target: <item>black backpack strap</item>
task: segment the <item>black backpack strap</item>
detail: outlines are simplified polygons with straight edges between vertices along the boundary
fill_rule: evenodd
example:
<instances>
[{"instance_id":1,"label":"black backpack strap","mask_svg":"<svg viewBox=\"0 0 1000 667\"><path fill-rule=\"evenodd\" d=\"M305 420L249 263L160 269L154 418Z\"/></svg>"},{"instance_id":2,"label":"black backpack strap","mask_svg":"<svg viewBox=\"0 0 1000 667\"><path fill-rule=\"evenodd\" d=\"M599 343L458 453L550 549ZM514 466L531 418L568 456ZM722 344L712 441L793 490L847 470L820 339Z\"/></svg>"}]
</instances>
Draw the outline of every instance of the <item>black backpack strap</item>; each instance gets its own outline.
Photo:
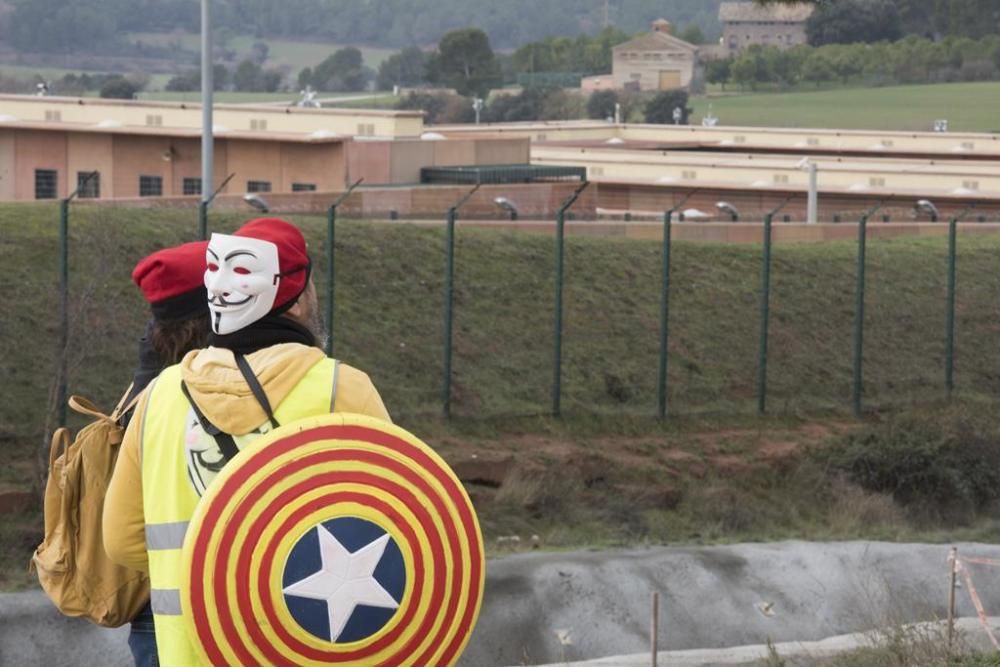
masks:
<instances>
[{"instance_id":1,"label":"black backpack strap","mask_svg":"<svg viewBox=\"0 0 1000 667\"><path fill-rule=\"evenodd\" d=\"M254 372L246 358L241 354L234 355L238 367L250 387L252 392L268 418L273 428L279 428L280 425L275 418L268 399Z\"/></svg>"},{"instance_id":2,"label":"black backpack strap","mask_svg":"<svg viewBox=\"0 0 1000 667\"><path fill-rule=\"evenodd\" d=\"M200 424L204 431L215 439L227 464L240 452L232 435L224 432L208 420L192 398L186 385L182 380L181 385L182 391L192 408Z\"/></svg>"}]
</instances>

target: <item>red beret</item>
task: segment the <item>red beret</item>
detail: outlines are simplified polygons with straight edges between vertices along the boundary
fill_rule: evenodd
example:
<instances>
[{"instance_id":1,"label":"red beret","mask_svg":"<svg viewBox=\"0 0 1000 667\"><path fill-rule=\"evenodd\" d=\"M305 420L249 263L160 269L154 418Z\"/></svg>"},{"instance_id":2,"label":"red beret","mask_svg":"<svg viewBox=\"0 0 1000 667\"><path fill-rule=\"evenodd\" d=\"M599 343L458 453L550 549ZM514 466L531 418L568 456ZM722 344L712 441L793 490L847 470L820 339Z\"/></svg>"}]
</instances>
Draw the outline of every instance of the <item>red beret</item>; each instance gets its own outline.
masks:
<instances>
[{"instance_id":1,"label":"red beret","mask_svg":"<svg viewBox=\"0 0 1000 667\"><path fill-rule=\"evenodd\" d=\"M207 296L204 280L207 241L198 241L160 250L141 260L132 272L132 279L142 292L150 306L155 319L185 319L208 313Z\"/></svg>"},{"instance_id":2,"label":"red beret","mask_svg":"<svg viewBox=\"0 0 1000 667\"><path fill-rule=\"evenodd\" d=\"M284 220L276 218L258 218L248 222L232 235L268 241L275 244L278 250L280 281L272 312L281 310L294 303L304 291L309 281L311 264L307 251L307 244L301 231L294 225Z\"/></svg>"}]
</instances>

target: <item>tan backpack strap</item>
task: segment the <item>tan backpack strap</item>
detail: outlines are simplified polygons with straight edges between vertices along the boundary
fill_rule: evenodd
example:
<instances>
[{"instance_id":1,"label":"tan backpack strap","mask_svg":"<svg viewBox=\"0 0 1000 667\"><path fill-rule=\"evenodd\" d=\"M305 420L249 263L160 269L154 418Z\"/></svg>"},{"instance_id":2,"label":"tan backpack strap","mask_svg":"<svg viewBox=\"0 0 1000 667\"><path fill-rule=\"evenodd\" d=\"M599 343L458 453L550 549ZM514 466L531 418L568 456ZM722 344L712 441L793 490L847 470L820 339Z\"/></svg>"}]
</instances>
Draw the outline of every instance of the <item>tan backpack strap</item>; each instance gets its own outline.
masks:
<instances>
[{"instance_id":1,"label":"tan backpack strap","mask_svg":"<svg viewBox=\"0 0 1000 667\"><path fill-rule=\"evenodd\" d=\"M134 381L128 387L111 413L112 418L119 418L123 413L128 411L136 403L134 398L127 407L124 404L126 400L131 393L134 386Z\"/></svg>"},{"instance_id":2,"label":"tan backpack strap","mask_svg":"<svg viewBox=\"0 0 1000 667\"><path fill-rule=\"evenodd\" d=\"M65 427L59 427L53 434L50 446L50 457L48 470L50 474L58 457L64 453L71 444L71 439L70 430Z\"/></svg>"},{"instance_id":3,"label":"tan backpack strap","mask_svg":"<svg viewBox=\"0 0 1000 667\"><path fill-rule=\"evenodd\" d=\"M103 413L99 407L88 399L78 395L74 395L69 398L68 405L77 413L99 419L109 420L110 416Z\"/></svg>"}]
</instances>

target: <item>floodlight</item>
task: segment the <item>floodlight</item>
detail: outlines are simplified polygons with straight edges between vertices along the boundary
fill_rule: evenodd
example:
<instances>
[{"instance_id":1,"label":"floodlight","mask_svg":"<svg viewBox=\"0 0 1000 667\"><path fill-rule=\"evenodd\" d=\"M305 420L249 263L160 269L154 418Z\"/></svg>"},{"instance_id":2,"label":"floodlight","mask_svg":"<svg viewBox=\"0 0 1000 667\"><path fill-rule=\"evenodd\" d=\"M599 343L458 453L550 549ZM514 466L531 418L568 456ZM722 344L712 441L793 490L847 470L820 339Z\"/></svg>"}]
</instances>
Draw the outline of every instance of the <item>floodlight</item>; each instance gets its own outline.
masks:
<instances>
[{"instance_id":1,"label":"floodlight","mask_svg":"<svg viewBox=\"0 0 1000 667\"><path fill-rule=\"evenodd\" d=\"M915 208L918 213L921 212L925 213L930 216L931 222L938 222L939 214L937 207L930 201L926 199L921 199L916 202Z\"/></svg>"},{"instance_id":2,"label":"floodlight","mask_svg":"<svg viewBox=\"0 0 1000 667\"><path fill-rule=\"evenodd\" d=\"M516 205L504 196L499 196L494 199L494 203L500 208L508 212L510 216L510 220L515 221L519 218L519 211Z\"/></svg>"},{"instance_id":3,"label":"floodlight","mask_svg":"<svg viewBox=\"0 0 1000 667\"><path fill-rule=\"evenodd\" d=\"M254 193L248 193L243 198L246 203L257 210L263 213L269 213L270 208L266 200Z\"/></svg>"},{"instance_id":4,"label":"floodlight","mask_svg":"<svg viewBox=\"0 0 1000 667\"><path fill-rule=\"evenodd\" d=\"M716 204L716 208L732 217L731 218L732 222L737 222L739 219L739 213L737 209L731 204L725 201L721 201Z\"/></svg>"},{"instance_id":5,"label":"floodlight","mask_svg":"<svg viewBox=\"0 0 1000 667\"><path fill-rule=\"evenodd\" d=\"M696 208L690 208L683 211L680 215L680 221L686 221L701 222L710 220L712 216Z\"/></svg>"}]
</instances>

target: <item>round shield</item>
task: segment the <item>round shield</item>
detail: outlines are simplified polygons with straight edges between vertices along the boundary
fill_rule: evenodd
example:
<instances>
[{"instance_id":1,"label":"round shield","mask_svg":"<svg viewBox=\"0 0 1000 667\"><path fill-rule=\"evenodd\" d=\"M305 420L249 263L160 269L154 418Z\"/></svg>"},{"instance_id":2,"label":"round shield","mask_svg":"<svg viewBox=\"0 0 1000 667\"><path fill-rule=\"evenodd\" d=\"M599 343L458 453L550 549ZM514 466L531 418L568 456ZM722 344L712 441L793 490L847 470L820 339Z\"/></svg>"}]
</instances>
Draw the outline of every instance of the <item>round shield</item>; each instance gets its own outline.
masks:
<instances>
[{"instance_id":1,"label":"round shield","mask_svg":"<svg viewBox=\"0 0 1000 667\"><path fill-rule=\"evenodd\" d=\"M478 520L466 492L447 464L418 438L390 424L361 416L333 414L295 422L260 437L230 462L206 489L184 540L181 594L185 622L203 659L211 665L315 665L319 664L452 665L457 661L474 628L483 596L484 550Z\"/></svg>"}]
</instances>

